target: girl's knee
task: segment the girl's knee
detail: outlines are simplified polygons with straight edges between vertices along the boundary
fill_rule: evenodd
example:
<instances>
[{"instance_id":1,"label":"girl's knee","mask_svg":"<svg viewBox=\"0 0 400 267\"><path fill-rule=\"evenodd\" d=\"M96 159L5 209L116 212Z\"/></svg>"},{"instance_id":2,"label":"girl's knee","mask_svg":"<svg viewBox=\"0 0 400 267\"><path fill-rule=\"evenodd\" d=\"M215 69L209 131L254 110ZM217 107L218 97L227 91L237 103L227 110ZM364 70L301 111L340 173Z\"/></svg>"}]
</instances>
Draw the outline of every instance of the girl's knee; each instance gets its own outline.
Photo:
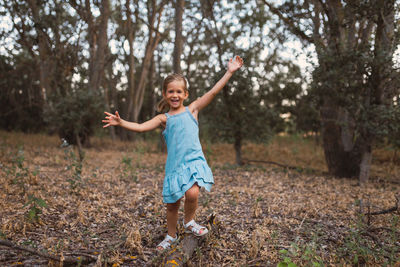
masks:
<instances>
[{"instance_id":1,"label":"girl's knee","mask_svg":"<svg viewBox=\"0 0 400 267\"><path fill-rule=\"evenodd\" d=\"M194 184L191 188L186 191L185 196L186 201L192 202L193 201L197 201L199 194L199 186L196 184Z\"/></svg>"},{"instance_id":2,"label":"girl's knee","mask_svg":"<svg viewBox=\"0 0 400 267\"><path fill-rule=\"evenodd\" d=\"M167 211L174 212L179 210L180 202L180 200L176 201L178 202L172 203L167 203Z\"/></svg>"}]
</instances>

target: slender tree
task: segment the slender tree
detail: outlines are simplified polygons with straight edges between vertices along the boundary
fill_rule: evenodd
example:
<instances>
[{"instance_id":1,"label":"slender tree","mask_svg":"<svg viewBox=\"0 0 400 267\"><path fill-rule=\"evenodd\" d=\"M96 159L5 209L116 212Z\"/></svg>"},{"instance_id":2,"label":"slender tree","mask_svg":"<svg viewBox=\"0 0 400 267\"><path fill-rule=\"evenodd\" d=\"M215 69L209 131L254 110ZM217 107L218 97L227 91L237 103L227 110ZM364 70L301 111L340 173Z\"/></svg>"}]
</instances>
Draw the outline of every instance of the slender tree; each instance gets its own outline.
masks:
<instances>
[{"instance_id":1,"label":"slender tree","mask_svg":"<svg viewBox=\"0 0 400 267\"><path fill-rule=\"evenodd\" d=\"M165 6L167 3L167 1L163 1L157 5L157 1L153 0L147 2L148 18L148 38L142 63L140 75L138 82L136 86L134 95L132 100L129 104L128 112L131 116L132 121L137 121L143 104L144 96L144 91L146 87L148 72L150 68L154 52L163 34L160 31L161 19L163 15Z\"/></svg>"},{"instance_id":2,"label":"slender tree","mask_svg":"<svg viewBox=\"0 0 400 267\"><path fill-rule=\"evenodd\" d=\"M175 73L182 73L181 64L181 57L183 49L183 42L184 44L182 32L183 31L182 26L182 22L184 10L185 0L176 0L174 4L175 4L175 38L173 56L173 68Z\"/></svg>"}]
</instances>

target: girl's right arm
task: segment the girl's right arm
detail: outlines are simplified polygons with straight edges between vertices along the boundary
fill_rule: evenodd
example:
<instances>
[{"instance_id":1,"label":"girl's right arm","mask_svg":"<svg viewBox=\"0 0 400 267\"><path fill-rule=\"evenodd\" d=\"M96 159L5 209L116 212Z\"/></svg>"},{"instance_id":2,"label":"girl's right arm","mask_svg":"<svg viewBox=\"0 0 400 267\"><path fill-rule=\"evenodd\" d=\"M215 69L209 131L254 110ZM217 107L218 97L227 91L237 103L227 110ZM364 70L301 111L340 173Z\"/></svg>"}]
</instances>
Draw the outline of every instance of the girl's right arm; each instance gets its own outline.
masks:
<instances>
[{"instance_id":1,"label":"girl's right arm","mask_svg":"<svg viewBox=\"0 0 400 267\"><path fill-rule=\"evenodd\" d=\"M151 131L151 130L155 129L161 125L165 125L166 121L166 117L164 114L160 114L149 120L143 123L139 123L131 122L121 119L118 112L117 110L114 115L110 113L106 112L104 112L107 116L106 115L105 120L102 120L103 123L107 123L102 127L105 128L109 126L120 126L124 128L132 131L139 132Z\"/></svg>"}]
</instances>

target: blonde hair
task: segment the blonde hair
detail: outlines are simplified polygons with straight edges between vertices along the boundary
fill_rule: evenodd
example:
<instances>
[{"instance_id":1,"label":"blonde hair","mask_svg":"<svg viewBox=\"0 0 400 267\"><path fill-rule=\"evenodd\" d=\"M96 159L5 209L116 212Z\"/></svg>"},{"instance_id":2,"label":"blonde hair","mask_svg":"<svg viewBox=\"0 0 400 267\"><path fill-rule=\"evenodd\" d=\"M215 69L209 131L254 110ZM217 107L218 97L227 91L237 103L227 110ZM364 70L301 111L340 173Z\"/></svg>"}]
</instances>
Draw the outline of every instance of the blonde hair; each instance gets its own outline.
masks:
<instances>
[{"instance_id":1,"label":"blonde hair","mask_svg":"<svg viewBox=\"0 0 400 267\"><path fill-rule=\"evenodd\" d=\"M164 79L163 84L162 90L163 98L159 102L157 105L157 111L161 113L161 112L165 112L169 108L169 104L167 102L164 98L164 96L166 93L167 88L168 84L174 81L184 81L185 86L184 89L187 94L188 92L188 83L186 77L181 74L174 73L169 75Z\"/></svg>"}]
</instances>

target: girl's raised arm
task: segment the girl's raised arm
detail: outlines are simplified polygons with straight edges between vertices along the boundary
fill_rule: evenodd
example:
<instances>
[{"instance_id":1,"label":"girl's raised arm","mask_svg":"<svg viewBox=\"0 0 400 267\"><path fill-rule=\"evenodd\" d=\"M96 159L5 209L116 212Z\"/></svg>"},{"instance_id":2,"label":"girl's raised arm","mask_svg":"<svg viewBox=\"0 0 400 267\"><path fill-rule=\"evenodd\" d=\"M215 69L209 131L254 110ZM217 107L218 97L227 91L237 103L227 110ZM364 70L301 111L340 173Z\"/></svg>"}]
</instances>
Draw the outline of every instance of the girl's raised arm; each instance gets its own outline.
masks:
<instances>
[{"instance_id":1,"label":"girl's raised arm","mask_svg":"<svg viewBox=\"0 0 400 267\"><path fill-rule=\"evenodd\" d=\"M226 72L222 78L215 84L213 88L206 93L201 97L194 101L189 105L189 108L192 112L193 113L197 115L198 111L199 111L208 105L221 90L229 80L235 71L236 71L241 68L243 64L243 60L240 56L236 56L234 60L231 58L228 63L228 68Z\"/></svg>"},{"instance_id":2,"label":"girl's raised arm","mask_svg":"<svg viewBox=\"0 0 400 267\"><path fill-rule=\"evenodd\" d=\"M149 120L143 123L138 124L140 123L131 122L121 119L119 114L116 110L115 115L107 112L103 112L107 115L105 118L106 119L101 121L106 124L102 127L105 128L109 126L120 126L126 129L137 132L143 132L152 130L166 123L166 119L164 114L160 114Z\"/></svg>"}]
</instances>

